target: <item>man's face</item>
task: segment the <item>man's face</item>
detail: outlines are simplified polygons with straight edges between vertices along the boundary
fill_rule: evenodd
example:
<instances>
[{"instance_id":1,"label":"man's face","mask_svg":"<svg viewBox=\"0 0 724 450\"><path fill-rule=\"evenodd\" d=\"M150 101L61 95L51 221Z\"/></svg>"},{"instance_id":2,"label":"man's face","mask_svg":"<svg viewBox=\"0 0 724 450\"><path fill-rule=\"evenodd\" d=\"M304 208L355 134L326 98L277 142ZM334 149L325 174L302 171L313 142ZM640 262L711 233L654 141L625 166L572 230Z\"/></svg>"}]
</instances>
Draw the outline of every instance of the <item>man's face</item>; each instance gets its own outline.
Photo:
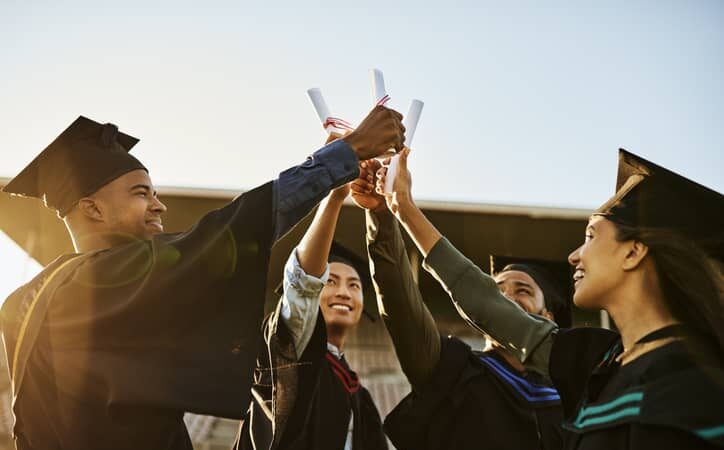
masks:
<instances>
[{"instance_id":1,"label":"man's face","mask_svg":"<svg viewBox=\"0 0 724 450\"><path fill-rule=\"evenodd\" d=\"M356 326L360 319L363 309L363 289L359 275L354 268L346 264L333 261L330 265L330 273L328 281L321 292L320 305L325 322L327 326L350 328Z\"/></svg>"},{"instance_id":2,"label":"man's face","mask_svg":"<svg viewBox=\"0 0 724 450\"><path fill-rule=\"evenodd\" d=\"M521 271L510 270L497 274L494 278L500 290L506 298L522 307L526 312L541 315L545 310L544 294L538 285L529 274Z\"/></svg>"},{"instance_id":3,"label":"man's face","mask_svg":"<svg viewBox=\"0 0 724 450\"><path fill-rule=\"evenodd\" d=\"M99 210L107 232L116 233L138 239L146 240L163 231L161 216L167 209L165 205L159 201L148 173L144 170L139 169L126 173L104 186L91 196L94 200Z\"/></svg>"}]
</instances>

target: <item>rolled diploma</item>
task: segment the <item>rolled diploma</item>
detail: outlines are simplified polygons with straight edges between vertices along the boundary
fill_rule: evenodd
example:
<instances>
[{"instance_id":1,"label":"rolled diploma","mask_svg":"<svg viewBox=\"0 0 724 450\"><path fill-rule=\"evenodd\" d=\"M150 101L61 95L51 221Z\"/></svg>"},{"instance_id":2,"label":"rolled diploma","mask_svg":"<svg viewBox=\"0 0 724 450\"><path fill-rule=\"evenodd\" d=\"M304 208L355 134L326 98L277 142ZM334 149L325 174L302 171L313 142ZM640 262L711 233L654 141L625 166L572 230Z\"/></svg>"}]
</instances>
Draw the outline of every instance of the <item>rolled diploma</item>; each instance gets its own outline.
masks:
<instances>
[{"instance_id":1,"label":"rolled diploma","mask_svg":"<svg viewBox=\"0 0 724 450\"><path fill-rule=\"evenodd\" d=\"M326 131L330 134L334 133L341 136L345 134L346 130L336 127L331 124L327 124L327 119L331 117L329 108L319 88L312 88L307 90L308 97L309 97L322 124Z\"/></svg>"},{"instance_id":2,"label":"rolled diploma","mask_svg":"<svg viewBox=\"0 0 724 450\"><path fill-rule=\"evenodd\" d=\"M411 148L412 143L424 103L418 99L413 99L407 114L403 120L403 126L405 126L405 146ZM392 157L388 166L385 182L385 193L391 193L395 178L398 172L399 160L399 155L397 155Z\"/></svg>"},{"instance_id":3,"label":"rolled diploma","mask_svg":"<svg viewBox=\"0 0 724 450\"><path fill-rule=\"evenodd\" d=\"M380 104L384 105L389 99L386 91L383 73L378 69L371 69L370 73L371 77L372 94L373 102L373 106Z\"/></svg>"},{"instance_id":4,"label":"rolled diploma","mask_svg":"<svg viewBox=\"0 0 724 450\"><path fill-rule=\"evenodd\" d=\"M374 68L370 70L371 84L371 90L373 106L374 107L378 105L384 105L388 102L390 98L386 91L383 73L378 69ZM390 149L386 152L376 158L382 160L395 154L394 149Z\"/></svg>"}]
</instances>

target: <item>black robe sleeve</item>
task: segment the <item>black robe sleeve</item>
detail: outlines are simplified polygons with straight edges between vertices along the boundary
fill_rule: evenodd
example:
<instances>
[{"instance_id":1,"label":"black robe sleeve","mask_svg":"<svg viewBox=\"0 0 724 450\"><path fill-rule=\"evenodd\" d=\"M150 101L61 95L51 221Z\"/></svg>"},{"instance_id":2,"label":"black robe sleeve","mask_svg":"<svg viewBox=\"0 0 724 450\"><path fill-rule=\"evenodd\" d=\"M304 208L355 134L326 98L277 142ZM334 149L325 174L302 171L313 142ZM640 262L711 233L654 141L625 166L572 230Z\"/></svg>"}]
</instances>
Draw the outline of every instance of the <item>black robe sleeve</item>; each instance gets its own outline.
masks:
<instances>
[{"instance_id":1,"label":"black robe sleeve","mask_svg":"<svg viewBox=\"0 0 724 450\"><path fill-rule=\"evenodd\" d=\"M273 243L314 207L330 190L358 176L356 155L342 140L324 147L301 164L281 173L278 179L245 193L222 208L208 213L191 229L183 233L158 235L149 241L137 241L70 259L61 258L28 284L17 291L3 304L1 318L5 350L14 368L26 368L13 381L16 443L21 448L118 448L191 449L191 445L182 418L184 411L241 419L249 406L251 381L259 345L268 260Z\"/></svg>"},{"instance_id":2,"label":"black robe sleeve","mask_svg":"<svg viewBox=\"0 0 724 450\"><path fill-rule=\"evenodd\" d=\"M51 361L58 385L92 403L103 402L109 409L138 406L162 408L240 418L248 405L250 383L255 361L263 303L267 265L272 243L272 207L273 183L268 183L239 197L228 205L205 216L187 233L159 235L150 241L137 242L103 251L89 257L56 292L43 325L50 345L36 348Z\"/></svg>"},{"instance_id":3,"label":"black robe sleeve","mask_svg":"<svg viewBox=\"0 0 724 450\"><path fill-rule=\"evenodd\" d=\"M249 391L259 343L268 261L273 243L309 212L330 190L356 177L358 173L356 156L346 143L338 141L321 149L300 165L282 172L279 178L243 194L222 208L208 213L191 229L184 233L159 235L148 241L137 241L84 256L81 264L66 276L55 291L45 313L30 319L40 330L42 345L31 346L40 367L28 365L26 375L52 373L55 386L80 402L107 405L109 413L128 407L157 408L236 418L244 416L250 400ZM3 308L3 334L15 334L23 314L7 314L12 310L23 311L22 305L33 292L33 288L20 290L31 294L10 298L11 308Z\"/></svg>"}]
</instances>

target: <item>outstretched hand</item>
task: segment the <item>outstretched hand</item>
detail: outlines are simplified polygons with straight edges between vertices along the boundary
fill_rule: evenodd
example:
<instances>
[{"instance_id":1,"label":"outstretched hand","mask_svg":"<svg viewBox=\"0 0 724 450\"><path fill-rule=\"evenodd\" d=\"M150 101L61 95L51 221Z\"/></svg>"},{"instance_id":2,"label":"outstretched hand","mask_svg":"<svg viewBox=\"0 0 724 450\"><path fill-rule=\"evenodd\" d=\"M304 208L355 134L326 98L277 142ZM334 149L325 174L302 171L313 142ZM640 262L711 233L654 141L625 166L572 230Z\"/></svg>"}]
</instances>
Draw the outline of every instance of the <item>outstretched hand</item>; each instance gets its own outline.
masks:
<instances>
[{"instance_id":1,"label":"outstretched hand","mask_svg":"<svg viewBox=\"0 0 724 450\"><path fill-rule=\"evenodd\" d=\"M375 159L370 159L359 163L360 169L360 174L358 178L351 182L351 196L356 205L364 209L367 209L373 212L380 212L386 209L385 198L375 191L375 179L377 171L381 168L381 163Z\"/></svg>"}]
</instances>

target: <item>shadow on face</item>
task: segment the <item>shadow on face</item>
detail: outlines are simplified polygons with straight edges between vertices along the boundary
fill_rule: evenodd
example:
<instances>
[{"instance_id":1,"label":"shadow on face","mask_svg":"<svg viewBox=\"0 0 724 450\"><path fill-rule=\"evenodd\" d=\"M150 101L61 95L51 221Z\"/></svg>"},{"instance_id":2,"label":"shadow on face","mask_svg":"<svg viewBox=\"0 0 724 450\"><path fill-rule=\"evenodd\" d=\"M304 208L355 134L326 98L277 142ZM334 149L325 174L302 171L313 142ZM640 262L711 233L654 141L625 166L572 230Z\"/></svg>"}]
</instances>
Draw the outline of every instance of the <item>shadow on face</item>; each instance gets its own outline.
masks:
<instances>
[{"instance_id":1,"label":"shadow on face","mask_svg":"<svg viewBox=\"0 0 724 450\"><path fill-rule=\"evenodd\" d=\"M153 235L164 232L161 216L168 208L159 200L149 175L145 170L134 170L119 177L105 185L89 197L93 203L94 212L101 223L104 232L125 235L138 239L150 239Z\"/></svg>"},{"instance_id":2,"label":"shadow on face","mask_svg":"<svg viewBox=\"0 0 724 450\"><path fill-rule=\"evenodd\" d=\"M531 276L525 272L514 270L508 270L503 272L496 274L494 278L501 292L509 300L517 304L527 312L535 314L542 314L545 310L544 294L541 289Z\"/></svg>"}]
</instances>

